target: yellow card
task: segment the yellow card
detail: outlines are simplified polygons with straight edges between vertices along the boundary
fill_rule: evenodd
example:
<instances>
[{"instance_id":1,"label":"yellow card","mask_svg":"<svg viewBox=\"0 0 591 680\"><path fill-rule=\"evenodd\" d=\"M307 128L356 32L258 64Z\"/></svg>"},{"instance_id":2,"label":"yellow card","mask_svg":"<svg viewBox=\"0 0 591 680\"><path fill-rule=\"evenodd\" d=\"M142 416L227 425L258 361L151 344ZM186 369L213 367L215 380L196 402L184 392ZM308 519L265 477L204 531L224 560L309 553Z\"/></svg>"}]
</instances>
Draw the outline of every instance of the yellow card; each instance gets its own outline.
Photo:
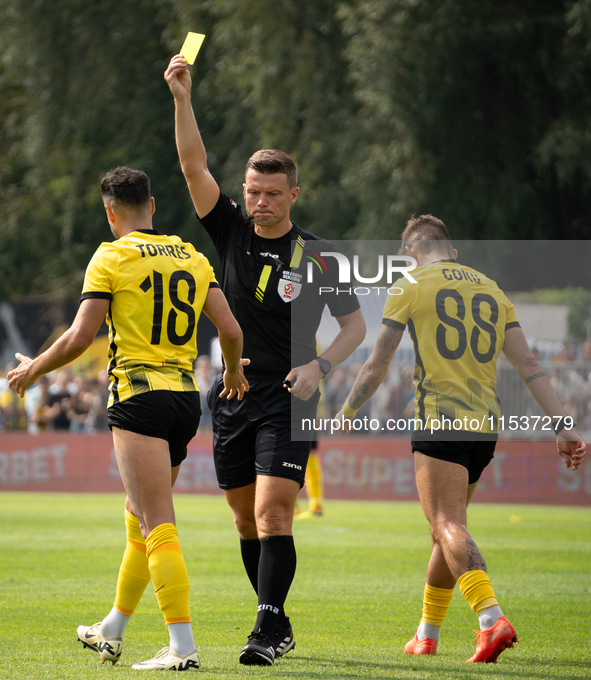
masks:
<instances>
[{"instance_id":1,"label":"yellow card","mask_svg":"<svg viewBox=\"0 0 591 680\"><path fill-rule=\"evenodd\" d=\"M188 32L186 39L180 51L180 54L185 57L188 64L193 64L204 40L205 36L206 35L192 32Z\"/></svg>"}]
</instances>

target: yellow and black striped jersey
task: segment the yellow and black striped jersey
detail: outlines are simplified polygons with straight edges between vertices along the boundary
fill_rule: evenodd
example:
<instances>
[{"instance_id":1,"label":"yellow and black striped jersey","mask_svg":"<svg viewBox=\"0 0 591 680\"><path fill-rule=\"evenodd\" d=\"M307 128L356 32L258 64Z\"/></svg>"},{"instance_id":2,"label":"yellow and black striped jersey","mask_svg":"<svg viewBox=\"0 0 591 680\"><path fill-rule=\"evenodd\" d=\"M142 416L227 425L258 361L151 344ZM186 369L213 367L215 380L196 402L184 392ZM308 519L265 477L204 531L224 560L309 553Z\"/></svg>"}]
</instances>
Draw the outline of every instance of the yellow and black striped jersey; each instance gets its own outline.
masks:
<instances>
[{"instance_id":1,"label":"yellow and black striped jersey","mask_svg":"<svg viewBox=\"0 0 591 680\"><path fill-rule=\"evenodd\" d=\"M452 420L458 419L465 423L477 418L482 425L477 430L482 433L497 432L500 408L496 390L496 362L503 345L506 329L519 325L513 306L496 283L477 271L451 260L444 260L417 268L411 272L416 284L402 278L391 288L385 305L382 323L403 329L407 326L415 348L415 417L428 427L429 420L445 418ZM457 429L474 430L458 425Z\"/></svg>"},{"instance_id":2,"label":"yellow and black striped jersey","mask_svg":"<svg viewBox=\"0 0 591 680\"><path fill-rule=\"evenodd\" d=\"M94 254L86 271L81 300L89 298L110 299L107 321L109 328L109 358L110 394L108 406L124 401L132 396L153 390L194 391L198 390L193 371L193 363L197 354L196 330L197 322L210 287L217 286L213 270L207 259L192 246L176 236L169 236L154 230L137 230L111 243L103 243Z\"/></svg>"}]
</instances>

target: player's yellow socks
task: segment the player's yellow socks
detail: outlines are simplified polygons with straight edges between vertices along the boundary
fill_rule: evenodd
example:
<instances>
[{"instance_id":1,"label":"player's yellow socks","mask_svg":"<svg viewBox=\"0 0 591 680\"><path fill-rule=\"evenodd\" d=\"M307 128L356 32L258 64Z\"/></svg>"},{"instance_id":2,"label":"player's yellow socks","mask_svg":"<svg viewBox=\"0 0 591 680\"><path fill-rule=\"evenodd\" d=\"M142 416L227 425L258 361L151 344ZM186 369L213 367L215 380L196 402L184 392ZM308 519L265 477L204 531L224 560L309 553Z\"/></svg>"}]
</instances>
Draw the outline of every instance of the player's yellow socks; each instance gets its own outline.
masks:
<instances>
[{"instance_id":1,"label":"player's yellow socks","mask_svg":"<svg viewBox=\"0 0 591 680\"><path fill-rule=\"evenodd\" d=\"M481 570L473 570L467 572L458 578L457 583L464 598L475 613L479 614L485 609L492 606L499 605L497 600L487 573Z\"/></svg>"},{"instance_id":2,"label":"player's yellow socks","mask_svg":"<svg viewBox=\"0 0 591 680\"><path fill-rule=\"evenodd\" d=\"M426 584L424 589L423 608L421 623L425 623L440 628L444 620L449 606L453 597L454 589L447 589L437 588Z\"/></svg>"},{"instance_id":3,"label":"player's yellow socks","mask_svg":"<svg viewBox=\"0 0 591 680\"><path fill-rule=\"evenodd\" d=\"M114 605L119 612L128 616L133 614L150 580L150 574L148 566L148 559L146 553L146 544L141 532L139 520L125 509L125 517L127 541L127 545L119 571Z\"/></svg>"},{"instance_id":4,"label":"player's yellow socks","mask_svg":"<svg viewBox=\"0 0 591 680\"><path fill-rule=\"evenodd\" d=\"M319 459L319 455L311 452L309 456L306 472L306 485L309 502L309 511L314 512L322 510L323 500L323 476L321 464Z\"/></svg>"},{"instance_id":5,"label":"player's yellow socks","mask_svg":"<svg viewBox=\"0 0 591 680\"><path fill-rule=\"evenodd\" d=\"M179 541L177 528L172 524L166 523L157 526L150 534L146 540L149 569L159 606L164 616L166 624L191 621L189 609L189 591L190 587L188 574Z\"/></svg>"}]
</instances>

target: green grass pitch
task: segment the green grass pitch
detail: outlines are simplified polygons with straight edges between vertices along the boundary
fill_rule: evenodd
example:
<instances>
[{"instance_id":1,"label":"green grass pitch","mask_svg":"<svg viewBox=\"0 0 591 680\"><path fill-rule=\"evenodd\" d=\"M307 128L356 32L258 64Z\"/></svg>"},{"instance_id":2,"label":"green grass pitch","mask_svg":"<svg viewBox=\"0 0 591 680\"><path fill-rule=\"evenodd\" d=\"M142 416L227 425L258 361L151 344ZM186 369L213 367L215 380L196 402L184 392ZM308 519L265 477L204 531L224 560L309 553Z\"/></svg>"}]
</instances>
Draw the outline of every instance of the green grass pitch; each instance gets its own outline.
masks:
<instances>
[{"instance_id":1,"label":"green grass pitch","mask_svg":"<svg viewBox=\"0 0 591 680\"><path fill-rule=\"evenodd\" d=\"M473 678L526 680L591 677L591 510L583 508L472 504L468 526L484 554L501 607L515 626L520 643L502 654L497 665L465 664L471 655L477 619L456 591L443 628L438 657L407 657L402 650L418 624L430 541L426 522L417 503L328 502L326 516L295 523L295 534L298 551L298 571L287 602L297 641L297 648L270 668L239 666L238 653L254 622L256 600L241 566L237 535L222 497L176 495L177 522L192 584L191 599L193 626L202 663L202 677L229 680L261 676L292 680L358 678L453 680ZM117 495L89 495L0 493L0 678L53 679L138 678L130 664L148 658L168 643L167 633L150 585L128 627L121 661L114 667L99 662L97 655L76 642L76 626L97 622L111 609L118 566L124 549L123 498Z\"/></svg>"}]
</instances>

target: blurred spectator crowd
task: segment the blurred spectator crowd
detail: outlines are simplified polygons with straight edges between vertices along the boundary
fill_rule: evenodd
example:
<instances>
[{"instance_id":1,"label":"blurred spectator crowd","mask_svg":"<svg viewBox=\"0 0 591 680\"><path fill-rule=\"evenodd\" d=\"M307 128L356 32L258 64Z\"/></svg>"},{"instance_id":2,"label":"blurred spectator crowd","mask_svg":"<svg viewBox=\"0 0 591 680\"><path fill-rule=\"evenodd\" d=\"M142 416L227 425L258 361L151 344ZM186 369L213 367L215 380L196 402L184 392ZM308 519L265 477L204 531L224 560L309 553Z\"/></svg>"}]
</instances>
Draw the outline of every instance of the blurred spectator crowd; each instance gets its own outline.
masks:
<instances>
[{"instance_id":1,"label":"blurred spectator crowd","mask_svg":"<svg viewBox=\"0 0 591 680\"><path fill-rule=\"evenodd\" d=\"M27 430L32 433L55 430L92 433L107 429L106 411L108 396L108 377L106 371L93 378L76 375L68 368L61 369L49 375L41 377L22 399L7 387L6 373L16 364L7 364L0 380L0 430ZM572 416L580 432L591 432L591 340L578 344L565 343L552 352L541 353L535 346L532 350L560 399L566 414ZM375 394L357 414L357 418L376 419L381 425L389 419L413 419L415 411L413 375L414 363L403 353L400 359L395 356L386 378ZM530 392L502 354L498 363L497 385L503 413L507 415L543 415ZM323 396L318 414L320 418L333 418L341 408L362 365L356 360L333 370L321 384ZM202 413L200 431L211 430L211 417L205 397L221 368L221 354L213 341L210 356L200 355L195 363L195 375L200 389Z\"/></svg>"},{"instance_id":2,"label":"blurred spectator crowd","mask_svg":"<svg viewBox=\"0 0 591 680\"><path fill-rule=\"evenodd\" d=\"M4 375L0 380L0 430L26 430L34 434L45 431L60 430L92 433L107 429L108 376L105 370L94 379L72 374L71 369L65 368L40 377L34 386L27 390L24 400L8 387L5 375L16 365L11 363L5 367Z\"/></svg>"},{"instance_id":3,"label":"blurred spectator crowd","mask_svg":"<svg viewBox=\"0 0 591 680\"><path fill-rule=\"evenodd\" d=\"M535 347L531 349L541 367L546 373L555 392L560 400L566 415L571 417L577 425L577 432L588 437L591 432L591 339L578 344L570 343L563 344L559 352L546 357ZM498 390L503 413L519 415L542 415L542 411L533 398L529 390L507 361L501 354L498 375Z\"/></svg>"},{"instance_id":4,"label":"blurred spectator crowd","mask_svg":"<svg viewBox=\"0 0 591 680\"><path fill-rule=\"evenodd\" d=\"M47 375L41 376L35 385L27 391L24 399L20 398L13 390L9 389L6 377L7 373L17 365L11 361L5 368L0 378L0 431L19 430L26 430L34 434L46 431L65 430L90 433L107 430L108 376L106 370L93 377L75 375L71 369L66 367ZM211 386L220 367L213 367L208 355L199 357L195 363L195 373L202 396L201 400L202 412L200 429L211 428L211 415L207 406L205 395Z\"/></svg>"},{"instance_id":5,"label":"blurred spectator crowd","mask_svg":"<svg viewBox=\"0 0 591 680\"><path fill-rule=\"evenodd\" d=\"M532 346L532 352L549 378L551 383L563 406L565 413L573 418L579 432L591 433L591 339L581 343L553 343L553 347L547 346L541 351L536 346ZM381 427L390 419L413 419L415 411L415 390L413 382L414 360L404 355L398 359L396 354L385 379L372 398L358 411L356 418L376 419ZM529 390L502 353L498 360L497 386L502 412L505 416L542 416L543 412L534 400ZM319 413L319 418L332 418L337 414L348 395L362 364L355 362L334 369L323 382L323 404Z\"/></svg>"}]
</instances>

